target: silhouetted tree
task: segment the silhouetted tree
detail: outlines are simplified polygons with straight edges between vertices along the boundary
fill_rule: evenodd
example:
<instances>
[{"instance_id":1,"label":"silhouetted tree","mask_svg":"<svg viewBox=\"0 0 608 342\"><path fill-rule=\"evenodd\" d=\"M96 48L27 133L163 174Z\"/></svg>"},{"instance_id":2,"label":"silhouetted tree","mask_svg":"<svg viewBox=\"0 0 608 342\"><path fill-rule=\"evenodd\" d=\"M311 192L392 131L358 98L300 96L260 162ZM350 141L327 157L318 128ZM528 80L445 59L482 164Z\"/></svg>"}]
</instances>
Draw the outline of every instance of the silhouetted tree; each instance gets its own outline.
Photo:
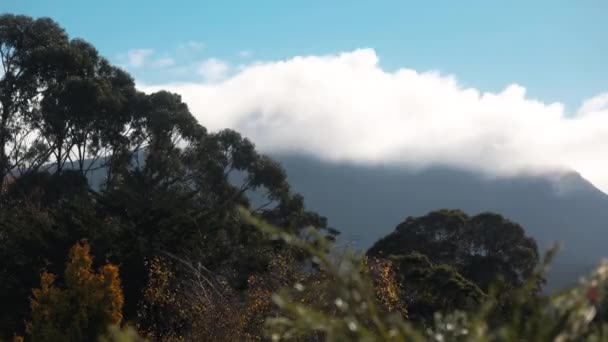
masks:
<instances>
[{"instance_id":1,"label":"silhouetted tree","mask_svg":"<svg viewBox=\"0 0 608 342\"><path fill-rule=\"evenodd\" d=\"M65 31L49 18L33 19L29 17L5 14L0 17L0 61L2 68L0 79L0 189L6 175L12 172L15 168L41 164L45 158L40 158L47 152L43 140L37 138L33 135L37 129L36 124L39 118L39 96L49 88L49 77L55 70L50 65L61 55L60 51L67 45L68 39Z\"/></svg>"},{"instance_id":2,"label":"silhouetted tree","mask_svg":"<svg viewBox=\"0 0 608 342\"><path fill-rule=\"evenodd\" d=\"M147 94L137 91L130 75L109 63L92 45L81 39L71 39L53 20L3 14L0 18L0 58L4 69L0 77L0 254L0 299L9 304L0 307L0 327L5 337L17 330L27 311L27 289L32 288L41 268L57 272L65 259L67 248L83 238L92 242L94 256L120 264L125 294L125 317L133 318L147 278L144 261L157 256L169 254L204 265L226 277L235 289L245 290L252 275L268 272L273 259L289 248L301 263L309 256L278 241L271 241L256 229L241 220L237 209L240 205L295 234L311 224L334 238L337 232L327 228L326 218L305 209L303 197L292 191L282 167L270 158L258 152L252 142L231 130L210 133L197 121L179 95L163 91ZM11 174L11 183L5 187L5 176Z\"/></svg>"},{"instance_id":3,"label":"silhouetted tree","mask_svg":"<svg viewBox=\"0 0 608 342\"><path fill-rule=\"evenodd\" d=\"M501 310L508 310L510 306L510 292L520 287L531 277L539 259L536 242L526 235L522 227L494 213L484 213L471 217L458 210L438 210L421 217L409 217L390 234L376 242L366 253L370 256L395 259L403 286L402 291L408 305L408 309L412 318L428 321L436 311L447 312L456 309L473 309L490 292L494 293L501 304ZM536 290L540 290L540 282Z\"/></svg>"},{"instance_id":4,"label":"silhouetted tree","mask_svg":"<svg viewBox=\"0 0 608 342\"><path fill-rule=\"evenodd\" d=\"M407 306L410 320L428 322L432 320L435 313L447 313L456 310L474 310L486 299L486 295L476 284L462 276L454 267L446 264L434 264L424 255L414 252L407 255L393 256L389 259L395 263L401 287L399 296Z\"/></svg>"},{"instance_id":5,"label":"silhouetted tree","mask_svg":"<svg viewBox=\"0 0 608 342\"><path fill-rule=\"evenodd\" d=\"M483 289L487 290L498 281L508 287L520 286L532 273L539 260L537 246L533 239L525 235L524 229L519 225L495 213L484 213L471 217L458 210L438 210L421 217L410 217L396 227L395 231L378 241L366 253L372 256L406 255L415 252L425 255L432 263L449 265Z\"/></svg>"}]
</instances>

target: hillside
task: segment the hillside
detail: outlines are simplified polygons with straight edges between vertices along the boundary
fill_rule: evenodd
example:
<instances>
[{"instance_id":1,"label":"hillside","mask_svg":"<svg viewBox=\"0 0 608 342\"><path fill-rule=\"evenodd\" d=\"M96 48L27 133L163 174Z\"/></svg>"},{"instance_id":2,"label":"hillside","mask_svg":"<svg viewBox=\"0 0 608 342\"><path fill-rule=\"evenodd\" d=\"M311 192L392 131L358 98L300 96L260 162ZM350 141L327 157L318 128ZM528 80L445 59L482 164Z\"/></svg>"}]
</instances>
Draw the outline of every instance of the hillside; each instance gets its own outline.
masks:
<instances>
[{"instance_id":1,"label":"hillside","mask_svg":"<svg viewBox=\"0 0 608 342\"><path fill-rule=\"evenodd\" d=\"M295 189L304 195L308 207L328 217L330 224L342 232L342 241L359 249L366 249L379 238L391 232L395 226L409 216L422 215L436 208L459 208L471 214L487 211L495 211L523 225L528 233L536 239L541 252L555 242L562 243L562 249L555 261L549 279L549 288L561 287L572 283L606 256L604 236L608 230L608 196L594 187L579 175L574 173L557 176L525 176L497 179L491 179L475 173L445 168L433 168L417 172L390 167L366 167L347 164L331 164L307 157L282 155L276 157L287 171L289 181Z\"/></svg>"}]
</instances>

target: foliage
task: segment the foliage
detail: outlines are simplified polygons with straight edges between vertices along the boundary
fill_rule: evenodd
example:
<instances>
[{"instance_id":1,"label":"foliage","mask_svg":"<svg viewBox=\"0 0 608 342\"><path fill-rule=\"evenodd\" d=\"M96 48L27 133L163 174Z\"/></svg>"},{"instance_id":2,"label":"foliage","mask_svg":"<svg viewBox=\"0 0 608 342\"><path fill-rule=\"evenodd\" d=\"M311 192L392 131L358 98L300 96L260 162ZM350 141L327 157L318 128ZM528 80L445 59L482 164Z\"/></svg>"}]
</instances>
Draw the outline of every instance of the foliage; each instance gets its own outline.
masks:
<instances>
[{"instance_id":1,"label":"foliage","mask_svg":"<svg viewBox=\"0 0 608 342\"><path fill-rule=\"evenodd\" d=\"M542 341L608 341L605 324L597 314L603 310L600 304L606 297L606 285L608 281L608 263L603 263L590 276L579 285L558 295L536 298L537 281L542 277L556 250L549 251L542 264L538 264L526 282L514 292L514 306L508 314L503 314L499 321L491 317L501 303L489 297L469 313L457 310L445 314L436 313L432 322L427 327L406 321L403 317L380 310L378 300L371 289L373 283L362 265L361 256L349 254L337 264L322 248L286 233L252 216L244 210L243 215L264 232L311 252L324 270L332 277L333 303L339 309L330 314L315 309L309 305L300 302L293 297L294 290L287 289L274 296L274 301L283 313L279 317L267 318L269 336L273 341L295 340L321 333L327 341ZM306 287L298 286L295 291L306 291Z\"/></svg>"},{"instance_id":2,"label":"foliage","mask_svg":"<svg viewBox=\"0 0 608 342\"><path fill-rule=\"evenodd\" d=\"M437 265L431 263L427 257L415 252L405 256L394 256L390 259L395 263L401 285L399 296L405 301L409 311L411 321L427 321L432 320L435 313L441 313L450 312L456 309L468 311L476 309L488 296L475 284L465 278L450 265L443 264Z\"/></svg>"},{"instance_id":3,"label":"foliage","mask_svg":"<svg viewBox=\"0 0 608 342\"><path fill-rule=\"evenodd\" d=\"M9 304L0 308L0 336L8 336L16 330L21 333L20 323L27 314L27 290L35 285L38 272L43 267L58 273L68 247L84 238L92 243L94 255L120 265L125 295L124 317L134 320L146 279L145 261L167 253L202 264L223 277L235 291L246 291L251 275L266 272L274 257L289 247L285 244L266 241L258 230L242 222L236 210L238 205L245 205L257 214L295 234L310 223L334 237L337 231L327 229L326 219L305 209L303 197L292 191L282 167L270 158L257 152L253 143L231 129L210 134L194 117L179 95L163 91L147 94L137 91L130 75L108 62L92 45L81 39L69 37L57 23L47 18L36 19L8 14L0 16L0 60L3 70L0 81L0 255L4 258L0 268L0 299ZM308 255L292 252L298 262L304 262Z\"/></svg>"},{"instance_id":4,"label":"foliage","mask_svg":"<svg viewBox=\"0 0 608 342\"><path fill-rule=\"evenodd\" d=\"M297 300L297 293L309 291L304 284L296 284L293 288L284 290L273 296L273 301L285 314L280 317L268 319L269 335L272 340L288 340L306 338L320 335L328 341L369 340L376 338L380 340L392 340L397 336L413 338L417 337L417 332L409 328L408 324L399 313L384 311L378 299L369 272L365 270L363 261L360 256L348 253L337 262L327 254L325 246L328 242L313 229L309 230L309 234L316 237L314 243L307 242L266 223L251 215L246 211L242 211L242 215L250 222L272 236L306 250L313 255L316 262L331 280L329 288L330 292L326 302L334 310L320 310Z\"/></svg>"},{"instance_id":5,"label":"foliage","mask_svg":"<svg viewBox=\"0 0 608 342\"><path fill-rule=\"evenodd\" d=\"M149 282L139 309L138 322L139 329L147 336L158 341L207 340L222 341L244 340L253 342L262 338L264 319L275 311L271 299L272 293L283 286L298 281L313 283L316 275L297 269L298 264L284 255L278 255L270 263L268 272L252 275L248 278L248 287L244 292L231 287L224 277L212 273L202 267L196 268L192 265L181 261L176 263L174 259L155 259L148 263L149 271Z\"/></svg>"},{"instance_id":6,"label":"foliage","mask_svg":"<svg viewBox=\"0 0 608 342\"><path fill-rule=\"evenodd\" d=\"M121 327L113 325L108 328L108 330L105 334L100 336L99 341L102 342L146 342L147 340L139 335L137 331L133 327L129 326Z\"/></svg>"},{"instance_id":7,"label":"foliage","mask_svg":"<svg viewBox=\"0 0 608 342\"><path fill-rule=\"evenodd\" d=\"M297 301L325 312L335 312L336 308L331 301L332 281L323 270L304 266L288 253L276 254L271 261L266 272L254 274L249 277L247 289L243 292L230 286L226 280L204 268L195 266L182 260L168 259L155 259L148 263L149 275L149 283L145 290L144 300L140 304L138 327L148 337L157 341L203 340L224 341L255 341L262 340L264 333L265 319L279 314L272 300L273 294L285 287L292 287L298 289L306 288L308 291L297 291L294 295ZM406 309L400 299L393 269L391 262L379 260L365 260L365 267L370 270L371 278L374 282L373 289L383 311L392 312L405 317Z\"/></svg>"},{"instance_id":8,"label":"foliage","mask_svg":"<svg viewBox=\"0 0 608 342\"><path fill-rule=\"evenodd\" d=\"M371 279L380 305L386 312L395 312L399 314L404 318L408 318L408 304L405 303L403 295L401 292L403 285L400 281L397 272L397 268L395 262L391 260L370 258L364 257L363 260L364 264L364 268L370 272Z\"/></svg>"},{"instance_id":9,"label":"foliage","mask_svg":"<svg viewBox=\"0 0 608 342\"><path fill-rule=\"evenodd\" d=\"M68 175L33 175L17 179L7 195L4 210L0 210L0 256L3 261L0 265L0 301L4 304L0 309L0 324L5 337L16 331L23 333L22 323L29 314L29 301L30 289L38 285L40 280L39 275L41 268L56 274L62 273L70 247L80 240L87 238L101 248L104 246L105 227L96 218L96 214L86 187L73 186L76 179Z\"/></svg>"},{"instance_id":10,"label":"foliage","mask_svg":"<svg viewBox=\"0 0 608 342\"><path fill-rule=\"evenodd\" d=\"M271 340L398 341L606 340L608 265L604 264L585 283L554 296L541 295L544 264L539 267L537 245L520 226L497 214L485 213L470 217L459 210L441 210L402 222L392 234L378 241L365 256L349 251L339 256L333 243L339 233L328 226L327 219L306 209L303 197L292 190L281 165L257 151L254 144L232 129L210 133L195 118L179 95L163 91L147 94L137 91L130 75L106 61L89 42L70 37L52 19L0 14L0 260L0 337L26 332L32 340L71 341L142 341L133 327L119 327L123 319L132 322L142 335L155 341L226 340L263 341L264 330ZM94 257L109 262L97 272L92 271ZM71 246L63 278L58 276ZM19 324L30 315L26 330ZM29 290L39 284L28 301Z\"/></svg>"},{"instance_id":11,"label":"foliage","mask_svg":"<svg viewBox=\"0 0 608 342\"><path fill-rule=\"evenodd\" d=\"M34 19L24 16L18 16L4 13L0 18L0 61L3 73L0 77L0 189L4 188L5 177L15 169L40 166L40 158L31 154L38 152L43 144L42 140L32 139L31 145L25 144L32 132L36 130L36 124L38 117L39 96L50 84L46 81L52 78L53 73L49 65L54 64L63 49L67 44L68 39L63 29L49 18Z\"/></svg>"},{"instance_id":12,"label":"foliage","mask_svg":"<svg viewBox=\"0 0 608 342\"><path fill-rule=\"evenodd\" d=\"M31 302L32 316L31 320L27 325L27 333L32 340L39 341L78 341L93 340L106 330L107 326L119 324L122 319L122 312L123 298L117 266L107 264L101 267L98 272L92 271L93 260L90 255L90 246L85 243L80 243L73 246L70 252L70 258L66 265L63 288L55 285L56 277L53 273L43 272L40 278L40 288L33 289Z\"/></svg>"},{"instance_id":13,"label":"foliage","mask_svg":"<svg viewBox=\"0 0 608 342\"><path fill-rule=\"evenodd\" d=\"M432 263L451 265L457 271L486 291L499 280L508 288L521 285L531 274L538 261L538 253L535 241L526 235L522 227L494 213L484 213L471 217L458 210L438 210L418 218L410 217L396 227L395 231L377 242L369 249L368 254L376 256L405 255L416 252L427 256Z\"/></svg>"},{"instance_id":14,"label":"foliage","mask_svg":"<svg viewBox=\"0 0 608 342\"><path fill-rule=\"evenodd\" d=\"M417 321L432 321L434 312L448 312L456 309L465 310L475 309L489 292L500 294L500 299L503 310L509 310L511 293L530 279L535 266L538 262L538 253L535 241L526 235L522 227L494 213L484 213L471 217L458 210L439 210L420 217L410 217L396 227L395 231L378 241L368 250L367 255L382 258L390 258L397 261L398 272L404 285L402 292L409 306L410 318ZM539 290L543 280L538 278L536 289Z\"/></svg>"}]
</instances>

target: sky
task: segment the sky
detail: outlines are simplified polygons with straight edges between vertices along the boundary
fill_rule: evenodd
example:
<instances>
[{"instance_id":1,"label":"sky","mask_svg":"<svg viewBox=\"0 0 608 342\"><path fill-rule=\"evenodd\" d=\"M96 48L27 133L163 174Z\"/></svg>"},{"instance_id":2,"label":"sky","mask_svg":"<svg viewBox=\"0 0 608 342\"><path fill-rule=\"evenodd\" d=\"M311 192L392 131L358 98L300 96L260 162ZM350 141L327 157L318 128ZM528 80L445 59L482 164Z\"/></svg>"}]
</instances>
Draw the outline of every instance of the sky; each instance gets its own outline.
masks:
<instances>
[{"instance_id":1,"label":"sky","mask_svg":"<svg viewBox=\"0 0 608 342\"><path fill-rule=\"evenodd\" d=\"M603 190L608 192L608 59L608 0L468 1L270 1L136 1L0 0L0 12L53 17L74 37L81 37L93 43L105 57L129 71L143 90L167 89L180 93L202 124L213 130L235 128L253 140L263 151L304 152L329 160L400 164L414 167L441 164L482 171L494 175L574 169Z\"/></svg>"}]
</instances>

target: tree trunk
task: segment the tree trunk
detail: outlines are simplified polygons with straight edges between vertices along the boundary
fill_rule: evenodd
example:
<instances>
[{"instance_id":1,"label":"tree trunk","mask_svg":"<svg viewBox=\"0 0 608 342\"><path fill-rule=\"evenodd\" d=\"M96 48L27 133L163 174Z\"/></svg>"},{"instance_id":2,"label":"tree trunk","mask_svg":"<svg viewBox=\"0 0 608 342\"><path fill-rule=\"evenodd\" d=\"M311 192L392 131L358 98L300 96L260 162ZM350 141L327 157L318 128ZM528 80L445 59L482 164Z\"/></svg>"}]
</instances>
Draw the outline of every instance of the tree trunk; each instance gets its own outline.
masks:
<instances>
[{"instance_id":1,"label":"tree trunk","mask_svg":"<svg viewBox=\"0 0 608 342\"><path fill-rule=\"evenodd\" d=\"M2 111L0 123L0 192L4 191L5 183L5 179L9 171L8 168L8 157L6 153L7 128L9 110L6 105L2 104Z\"/></svg>"}]
</instances>

